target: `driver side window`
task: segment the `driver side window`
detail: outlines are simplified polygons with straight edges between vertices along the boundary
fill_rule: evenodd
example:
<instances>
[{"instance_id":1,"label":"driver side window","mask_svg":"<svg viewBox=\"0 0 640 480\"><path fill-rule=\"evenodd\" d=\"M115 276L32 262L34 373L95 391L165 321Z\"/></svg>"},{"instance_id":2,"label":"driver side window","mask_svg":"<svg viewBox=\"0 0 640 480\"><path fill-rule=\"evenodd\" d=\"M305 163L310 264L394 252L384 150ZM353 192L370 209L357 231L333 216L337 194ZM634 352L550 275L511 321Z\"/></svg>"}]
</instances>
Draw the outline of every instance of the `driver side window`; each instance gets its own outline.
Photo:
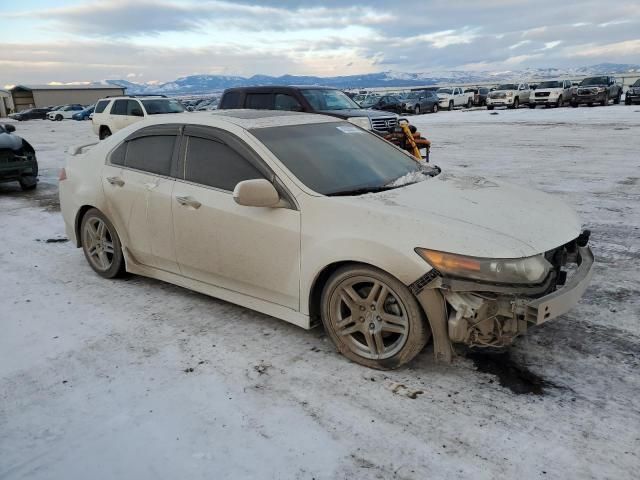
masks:
<instances>
[{"instance_id":1,"label":"driver side window","mask_svg":"<svg viewBox=\"0 0 640 480\"><path fill-rule=\"evenodd\" d=\"M260 171L237 152L221 141L193 136L187 136L186 162L184 166L184 179L191 182L231 192L240 181L265 178Z\"/></svg>"},{"instance_id":2,"label":"driver side window","mask_svg":"<svg viewBox=\"0 0 640 480\"><path fill-rule=\"evenodd\" d=\"M275 101L274 106L275 110L296 111L302 112L303 109L299 102L292 96L287 94L279 93L275 95Z\"/></svg>"}]
</instances>

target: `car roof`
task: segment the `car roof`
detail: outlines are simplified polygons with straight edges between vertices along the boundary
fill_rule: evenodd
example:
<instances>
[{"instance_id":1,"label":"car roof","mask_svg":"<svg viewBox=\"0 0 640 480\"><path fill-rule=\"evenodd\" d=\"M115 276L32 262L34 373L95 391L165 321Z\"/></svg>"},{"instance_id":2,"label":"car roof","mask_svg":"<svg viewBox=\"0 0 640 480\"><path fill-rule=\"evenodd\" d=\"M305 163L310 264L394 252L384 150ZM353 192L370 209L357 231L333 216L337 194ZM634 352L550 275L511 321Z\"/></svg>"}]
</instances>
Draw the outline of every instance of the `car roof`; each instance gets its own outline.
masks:
<instances>
[{"instance_id":1,"label":"car roof","mask_svg":"<svg viewBox=\"0 0 640 480\"><path fill-rule=\"evenodd\" d=\"M303 90L315 89L330 90L339 90L333 87L328 87L317 85L272 85L270 86L256 86L236 87L232 87L225 90L225 92L251 91L258 92L263 91L268 92L278 90Z\"/></svg>"},{"instance_id":2,"label":"car roof","mask_svg":"<svg viewBox=\"0 0 640 480\"><path fill-rule=\"evenodd\" d=\"M232 124L247 130L272 127L339 122L344 121L337 118L324 115L274 110L262 110L234 109L227 110L206 111L156 115L149 119L136 123L147 125L151 124L178 123L218 127L225 123Z\"/></svg>"}]
</instances>

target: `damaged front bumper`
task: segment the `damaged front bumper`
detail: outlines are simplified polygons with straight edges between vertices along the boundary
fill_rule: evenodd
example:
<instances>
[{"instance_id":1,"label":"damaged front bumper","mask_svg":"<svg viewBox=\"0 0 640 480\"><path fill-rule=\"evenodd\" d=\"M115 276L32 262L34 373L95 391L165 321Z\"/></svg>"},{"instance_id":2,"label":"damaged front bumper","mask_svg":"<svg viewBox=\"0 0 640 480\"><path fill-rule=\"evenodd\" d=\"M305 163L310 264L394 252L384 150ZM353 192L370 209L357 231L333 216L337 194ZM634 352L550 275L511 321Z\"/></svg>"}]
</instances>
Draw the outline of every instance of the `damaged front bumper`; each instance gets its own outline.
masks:
<instances>
[{"instance_id":1,"label":"damaged front bumper","mask_svg":"<svg viewBox=\"0 0 640 480\"><path fill-rule=\"evenodd\" d=\"M489 284L461 279L447 278L433 270L410 286L423 307L430 323L434 340L434 350L437 359L450 361L453 354L452 343L459 343L474 347L501 347L510 345L516 337L526 332L529 327L539 325L567 313L582 297L592 278L594 266L594 255L587 245L588 233L585 240L583 236L553 252L563 259L544 284L533 286L517 286Z\"/></svg>"}]
</instances>

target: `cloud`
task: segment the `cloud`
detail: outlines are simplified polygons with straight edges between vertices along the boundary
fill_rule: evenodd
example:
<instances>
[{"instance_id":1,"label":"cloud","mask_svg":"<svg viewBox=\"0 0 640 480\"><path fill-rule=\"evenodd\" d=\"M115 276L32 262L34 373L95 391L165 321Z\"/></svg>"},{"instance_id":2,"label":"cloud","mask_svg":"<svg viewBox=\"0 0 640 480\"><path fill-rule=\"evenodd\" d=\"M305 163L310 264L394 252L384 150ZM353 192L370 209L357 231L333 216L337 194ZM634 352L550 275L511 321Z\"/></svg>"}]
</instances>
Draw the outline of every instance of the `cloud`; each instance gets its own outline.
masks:
<instances>
[{"instance_id":1,"label":"cloud","mask_svg":"<svg viewBox=\"0 0 640 480\"><path fill-rule=\"evenodd\" d=\"M23 82L30 77L73 80L79 78L152 78L167 81L190 73L265 74L306 73L324 75L365 73L385 69L411 72L489 66L494 69L535 66L573 66L604 61L640 63L640 4L635 0L612 1L603 11L601 0L582 0L578 9L575 3L552 0L418 1L405 8L396 1L374 0L331 0L310 2L301 0L111 0L6 14L5 38L38 38L31 43L14 41L10 48L5 44L0 62L3 80Z\"/></svg>"}]
</instances>

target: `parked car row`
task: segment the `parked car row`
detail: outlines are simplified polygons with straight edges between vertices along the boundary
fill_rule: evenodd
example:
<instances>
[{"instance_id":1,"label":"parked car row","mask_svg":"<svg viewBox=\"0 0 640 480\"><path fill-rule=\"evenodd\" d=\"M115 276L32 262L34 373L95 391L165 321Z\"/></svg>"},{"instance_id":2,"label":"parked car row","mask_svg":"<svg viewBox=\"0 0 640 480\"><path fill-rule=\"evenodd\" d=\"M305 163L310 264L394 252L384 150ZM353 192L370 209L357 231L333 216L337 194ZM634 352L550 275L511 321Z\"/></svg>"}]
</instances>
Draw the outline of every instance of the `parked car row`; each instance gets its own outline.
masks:
<instances>
[{"instance_id":1,"label":"parked car row","mask_svg":"<svg viewBox=\"0 0 640 480\"><path fill-rule=\"evenodd\" d=\"M595 104L608 105L612 100L614 104L620 104L624 88L611 76L597 76L584 79L576 83L566 79L543 81L536 85L523 82L504 83L492 88L486 87L456 87L428 88L406 92L399 92L382 96L374 92L354 96L354 100L358 102L362 107L394 111L398 113L416 113L435 112L439 109L449 110L459 107L487 106L487 109L492 110L496 107L518 108L525 105L534 108L539 105L547 107L577 106L585 104L591 106ZM627 89L625 104L629 105L640 101L640 79ZM435 105L430 101L434 93L438 96Z\"/></svg>"},{"instance_id":2,"label":"parked car row","mask_svg":"<svg viewBox=\"0 0 640 480\"><path fill-rule=\"evenodd\" d=\"M93 111L94 105L85 106L78 104L68 104L38 108L31 108L15 113L10 114L9 117L15 120L20 121L39 119L47 119L55 121L60 121L64 119L87 120Z\"/></svg>"}]
</instances>

